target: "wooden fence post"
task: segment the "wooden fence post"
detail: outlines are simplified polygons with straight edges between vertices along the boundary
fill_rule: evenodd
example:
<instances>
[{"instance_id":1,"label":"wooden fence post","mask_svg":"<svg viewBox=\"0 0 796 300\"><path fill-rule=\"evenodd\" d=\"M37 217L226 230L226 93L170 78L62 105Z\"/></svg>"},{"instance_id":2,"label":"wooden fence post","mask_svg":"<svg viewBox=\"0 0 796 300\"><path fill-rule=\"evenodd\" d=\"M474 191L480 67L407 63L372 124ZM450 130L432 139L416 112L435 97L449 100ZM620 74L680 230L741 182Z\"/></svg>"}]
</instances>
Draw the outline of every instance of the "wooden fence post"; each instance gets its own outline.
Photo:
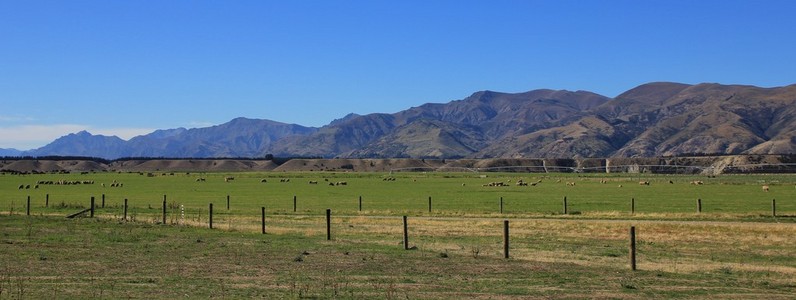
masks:
<instances>
[{"instance_id":1,"label":"wooden fence post","mask_svg":"<svg viewBox=\"0 0 796 300\"><path fill-rule=\"evenodd\" d=\"M634 214L635 212L635 198L631 198L631 214Z\"/></svg>"},{"instance_id":2,"label":"wooden fence post","mask_svg":"<svg viewBox=\"0 0 796 300\"><path fill-rule=\"evenodd\" d=\"M126 197L124 200L124 206L123 210L124 210L123 214L123 218L126 222L127 218L128 208L128 200Z\"/></svg>"},{"instance_id":3,"label":"wooden fence post","mask_svg":"<svg viewBox=\"0 0 796 300\"><path fill-rule=\"evenodd\" d=\"M266 234L265 216L266 212L265 211L265 207L261 207L261 222L262 234Z\"/></svg>"},{"instance_id":4,"label":"wooden fence post","mask_svg":"<svg viewBox=\"0 0 796 300\"><path fill-rule=\"evenodd\" d=\"M568 211L567 198L568 197L564 196L563 201L563 214L568 214Z\"/></svg>"},{"instance_id":5,"label":"wooden fence post","mask_svg":"<svg viewBox=\"0 0 796 300\"><path fill-rule=\"evenodd\" d=\"M209 205L209 228L212 229L213 229L213 205L211 202Z\"/></svg>"},{"instance_id":6,"label":"wooden fence post","mask_svg":"<svg viewBox=\"0 0 796 300\"><path fill-rule=\"evenodd\" d=\"M162 209L162 223L165 225L167 221L167 210L166 195L163 196Z\"/></svg>"},{"instance_id":7,"label":"wooden fence post","mask_svg":"<svg viewBox=\"0 0 796 300\"><path fill-rule=\"evenodd\" d=\"M49 206L49 194L46 194L45 207L48 208Z\"/></svg>"},{"instance_id":8,"label":"wooden fence post","mask_svg":"<svg viewBox=\"0 0 796 300\"><path fill-rule=\"evenodd\" d=\"M326 209L326 216L327 234L327 240L331 240L331 209Z\"/></svg>"},{"instance_id":9,"label":"wooden fence post","mask_svg":"<svg viewBox=\"0 0 796 300\"><path fill-rule=\"evenodd\" d=\"M362 197L360 194L359 199L359 210L361 213L362 209Z\"/></svg>"},{"instance_id":10,"label":"wooden fence post","mask_svg":"<svg viewBox=\"0 0 796 300\"><path fill-rule=\"evenodd\" d=\"M430 195L428 198L428 212L431 213L432 211L432 199Z\"/></svg>"},{"instance_id":11,"label":"wooden fence post","mask_svg":"<svg viewBox=\"0 0 796 300\"><path fill-rule=\"evenodd\" d=\"M27 196L26 214L28 217L30 214L30 196Z\"/></svg>"},{"instance_id":12,"label":"wooden fence post","mask_svg":"<svg viewBox=\"0 0 796 300\"><path fill-rule=\"evenodd\" d=\"M772 199L772 205L771 203L772 211L772 216L775 217L776 217L776 200L774 199Z\"/></svg>"},{"instance_id":13,"label":"wooden fence post","mask_svg":"<svg viewBox=\"0 0 796 300\"><path fill-rule=\"evenodd\" d=\"M297 198L294 194L293 201L293 211L296 212L297 210Z\"/></svg>"},{"instance_id":14,"label":"wooden fence post","mask_svg":"<svg viewBox=\"0 0 796 300\"><path fill-rule=\"evenodd\" d=\"M630 254L629 252L630 258L630 262L631 270L635 271L637 269L636 264L636 235L635 226L631 226L630 229Z\"/></svg>"},{"instance_id":15,"label":"wooden fence post","mask_svg":"<svg viewBox=\"0 0 796 300\"><path fill-rule=\"evenodd\" d=\"M408 233L407 216L404 215L403 218L403 240L404 248L405 250L409 250L408 239Z\"/></svg>"},{"instance_id":16,"label":"wooden fence post","mask_svg":"<svg viewBox=\"0 0 796 300\"><path fill-rule=\"evenodd\" d=\"M230 208L230 197L228 194L226 197L226 202L227 206L226 207L228 211Z\"/></svg>"},{"instance_id":17,"label":"wooden fence post","mask_svg":"<svg viewBox=\"0 0 796 300\"><path fill-rule=\"evenodd\" d=\"M504 220L503 228L504 252L504 258L508 259L509 257L509 220Z\"/></svg>"},{"instance_id":18,"label":"wooden fence post","mask_svg":"<svg viewBox=\"0 0 796 300\"><path fill-rule=\"evenodd\" d=\"M90 199L91 199L90 204L90 217L92 218L94 217L95 209L95 197L92 196Z\"/></svg>"},{"instance_id":19,"label":"wooden fence post","mask_svg":"<svg viewBox=\"0 0 796 300\"><path fill-rule=\"evenodd\" d=\"M702 211L702 202L700 197L698 200L697 198L697 213L701 213Z\"/></svg>"},{"instance_id":20,"label":"wooden fence post","mask_svg":"<svg viewBox=\"0 0 796 300\"><path fill-rule=\"evenodd\" d=\"M105 208L105 194L102 194L101 197L101 208Z\"/></svg>"}]
</instances>

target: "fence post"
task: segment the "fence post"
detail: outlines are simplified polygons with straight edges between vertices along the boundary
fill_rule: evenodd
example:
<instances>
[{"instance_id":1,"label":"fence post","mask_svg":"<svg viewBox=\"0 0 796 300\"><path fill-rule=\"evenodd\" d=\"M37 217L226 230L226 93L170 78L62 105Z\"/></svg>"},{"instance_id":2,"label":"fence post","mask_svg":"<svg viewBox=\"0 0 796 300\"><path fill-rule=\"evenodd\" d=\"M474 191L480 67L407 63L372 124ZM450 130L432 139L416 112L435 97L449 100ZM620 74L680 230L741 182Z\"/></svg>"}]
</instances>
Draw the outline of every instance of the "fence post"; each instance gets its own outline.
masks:
<instances>
[{"instance_id":1,"label":"fence post","mask_svg":"<svg viewBox=\"0 0 796 300\"><path fill-rule=\"evenodd\" d=\"M701 213L702 211L702 202L700 197L698 200L697 198L697 213Z\"/></svg>"},{"instance_id":2,"label":"fence post","mask_svg":"<svg viewBox=\"0 0 796 300\"><path fill-rule=\"evenodd\" d=\"M565 195L563 198L563 214L568 214L568 211L567 198Z\"/></svg>"},{"instance_id":3,"label":"fence post","mask_svg":"<svg viewBox=\"0 0 796 300\"><path fill-rule=\"evenodd\" d=\"M126 222L127 218L128 206L128 200L126 197L124 200L124 206L123 211L124 209L123 218Z\"/></svg>"},{"instance_id":4,"label":"fence post","mask_svg":"<svg viewBox=\"0 0 796 300\"><path fill-rule=\"evenodd\" d=\"M26 213L27 216L31 215L30 214L30 197L28 194L27 198Z\"/></svg>"},{"instance_id":5,"label":"fence post","mask_svg":"<svg viewBox=\"0 0 796 300\"><path fill-rule=\"evenodd\" d=\"M408 231L407 220L407 216L404 215L403 218L403 238L404 250L409 250L408 239Z\"/></svg>"},{"instance_id":6,"label":"fence post","mask_svg":"<svg viewBox=\"0 0 796 300\"><path fill-rule=\"evenodd\" d=\"M428 198L428 212L431 213L432 211L432 199L430 195Z\"/></svg>"},{"instance_id":7,"label":"fence post","mask_svg":"<svg viewBox=\"0 0 796 300\"><path fill-rule=\"evenodd\" d=\"M105 194L102 194L101 197L101 208L105 208Z\"/></svg>"},{"instance_id":8,"label":"fence post","mask_svg":"<svg viewBox=\"0 0 796 300\"><path fill-rule=\"evenodd\" d=\"M46 196L45 207L48 208L49 206L49 194L46 194Z\"/></svg>"},{"instance_id":9,"label":"fence post","mask_svg":"<svg viewBox=\"0 0 796 300\"><path fill-rule=\"evenodd\" d=\"M637 269L636 264L636 235L635 226L631 226L630 229L630 254L629 252L630 258L630 262L631 270L635 271Z\"/></svg>"},{"instance_id":10,"label":"fence post","mask_svg":"<svg viewBox=\"0 0 796 300\"><path fill-rule=\"evenodd\" d=\"M631 198L631 214L634 214L635 212L635 198Z\"/></svg>"},{"instance_id":11,"label":"fence post","mask_svg":"<svg viewBox=\"0 0 796 300\"><path fill-rule=\"evenodd\" d=\"M326 216L327 234L327 240L331 240L331 228L330 230L331 224L331 209L326 209Z\"/></svg>"},{"instance_id":12,"label":"fence post","mask_svg":"<svg viewBox=\"0 0 796 300\"><path fill-rule=\"evenodd\" d=\"M90 199L91 199L90 204L90 217L92 218L94 217L95 207L95 197L92 196Z\"/></svg>"},{"instance_id":13,"label":"fence post","mask_svg":"<svg viewBox=\"0 0 796 300\"><path fill-rule=\"evenodd\" d=\"M360 194L359 199L359 210L361 213L362 209L362 197Z\"/></svg>"},{"instance_id":14,"label":"fence post","mask_svg":"<svg viewBox=\"0 0 796 300\"><path fill-rule=\"evenodd\" d=\"M226 197L226 204L227 206L226 207L228 211L230 208L230 197L228 194Z\"/></svg>"},{"instance_id":15,"label":"fence post","mask_svg":"<svg viewBox=\"0 0 796 300\"><path fill-rule=\"evenodd\" d=\"M294 194L293 201L293 211L296 212L297 208L297 198Z\"/></svg>"},{"instance_id":16,"label":"fence post","mask_svg":"<svg viewBox=\"0 0 796 300\"><path fill-rule=\"evenodd\" d=\"M166 224L167 220L167 211L166 195L163 196L162 209L162 220L164 225Z\"/></svg>"},{"instance_id":17,"label":"fence post","mask_svg":"<svg viewBox=\"0 0 796 300\"><path fill-rule=\"evenodd\" d=\"M776 217L776 200L774 199L772 199L772 216L775 217Z\"/></svg>"},{"instance_id":18,"label":"fence post","mask_svg":"<svg viewBox=\"0 0 796 300\"><path fill-rule=\"evenodd\" d=\"M265 216L266 212L265 211L265 207L261 207L261 220L262 234L266 234Z\"/></svg>"},{"instance_id":19,"label":"fence post","mask_svg":"<svg viewBox=\"0 0 796 300\"><path fill-rule=\"evenodd\" d=\"M212 229L213 229L213 205L211 202L209 205L209 228Z\"/></svg>"},{"instance_id":20,"label":"fence post","mask_svg":"<svg viewBox=\"0 0 796 300\"><path fill-rule=\"evenodd\" d=\"M509 220L504 220L503 228L504 250L504 258L508 259L509 257Z\"/></svg>"}]
</instances>

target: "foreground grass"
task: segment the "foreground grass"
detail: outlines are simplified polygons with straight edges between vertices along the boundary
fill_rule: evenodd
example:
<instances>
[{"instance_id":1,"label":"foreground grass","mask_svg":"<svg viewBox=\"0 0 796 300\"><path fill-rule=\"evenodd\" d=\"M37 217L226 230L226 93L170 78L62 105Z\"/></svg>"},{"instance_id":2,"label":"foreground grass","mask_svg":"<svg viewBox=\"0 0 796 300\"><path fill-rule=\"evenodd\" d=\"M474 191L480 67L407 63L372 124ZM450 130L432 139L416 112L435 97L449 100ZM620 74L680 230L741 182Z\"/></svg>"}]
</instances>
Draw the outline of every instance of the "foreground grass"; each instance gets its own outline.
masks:
<instances>
[{"instance_id":1,"label":"foreground grass","mask_svg":"<svg viewBox=\"0 0 796 300\"><path fill-rule=\"evenodd\" d=\"M512 220L512 259L502 259L501 219L410 218L410 244L419 249L406 252L401 244L401 222L399 218L339 217L333 220L333 240L326 241L324 219L313 216L273 216L268 219L268 235L260 234L256 219L229 218L215 230L184 225L159 225L143 222L121 222L113 217L68 219L46 216L0 215L0 298L217 298L319 298L444 299L479 298L486 299L519 298L745 298L792 299L796 293L796 245L791 224L771 224L649 223L639 224L640 271L629 271L627 265L626 222L555 220Z\"/></svg>"},{"instance_id":2,"label":"foreground grass","mask_svg":"<svg viewBox=\"0 0 796 300\"><path fill-rule=\"evenodd\" d=\"M334 173L295 173L169 174L117 173L0 175L0 299L37 298L378 298L382 299L539 298L796 298L796 192L794 175L729 175L716 177L612 174ZM628 271L628 227L637 226L639 271ZM502 220L511 220L511 259L503 259ZM90 196L97 202L96 218L64 219L65 215L88 208ZM34 185L41 180L95 180L93 185ZM411 251L403 250L401 215L408 215ZM325 241L325 209L333 210L332 241ZM267 207L267 235L260 234L260 207ZM214 229L208 229L208 204L214 203ZM122 200L129 199L128 222L122 220ZM167 195L167 225L162 224L162 200ZM535 186L514 186L518 179L539 183ZM495 181L513 183L506 187L482 186ZM695 213L695 199L702 199L703 213ZM562 215L562 198L567 196L569 213ZM26 216L26 197L31 197L31 216ZM771 199L777 200L777 217L772 216ZM636 201L635 214L629 212L629 199ZM428 213L428 198L433 196L433 211ZM122 182L124 187L109 187L113 181ZM761 191L761 184L770 185L770 192ZM690 185L692 180L703 180L704 185ZM641 180L651 181L650 186L637 184ZM31 189L18 189L21 184L32 185ZM345 180L346 185L328 185ZM222 180L234 175L232 183ZM293 197L298 199L295 213ZM501 197L504 211L499 212Z\"/></svg>"}]
</instances>

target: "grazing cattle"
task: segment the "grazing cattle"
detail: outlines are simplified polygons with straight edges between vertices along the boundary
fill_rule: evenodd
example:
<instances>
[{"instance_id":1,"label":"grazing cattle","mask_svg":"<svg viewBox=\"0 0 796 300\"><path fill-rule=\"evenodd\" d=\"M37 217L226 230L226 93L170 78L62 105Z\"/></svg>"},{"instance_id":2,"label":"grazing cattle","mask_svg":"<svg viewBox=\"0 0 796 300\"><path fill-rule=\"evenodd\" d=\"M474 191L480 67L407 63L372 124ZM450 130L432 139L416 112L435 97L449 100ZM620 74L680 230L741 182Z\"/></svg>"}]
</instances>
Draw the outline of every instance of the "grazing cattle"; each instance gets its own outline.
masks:
<instances>
[{"instance_id":1,"label":"grazing cattle","mask_svg":"<svg viewBox=\"0 0 796 300\"><path fill-rule=\"evenodd\" d=\"M624 187L620 184L620 185L617 186L620 188Z\"/></svg>"},{"instance_id":2,"label":"grazing cattle","mask_svg":"<svg viewBox=\"0 0 796 300\"><path fill-rule=\"evenodd\" d=\"M318 181L309 181L309 184L318 184Z\"/></svg>"},{"instance_id":3,"label":"grazing cattle","mask_svg":"<svg viewBox=\"0 0 796 300\"><path fill-rule=\"evenodd\" d=\"M37 183L34 187L34 189L38 189L39 187L39 186Z\"/></svg>"},{"instance_id":4,"label":"grazing cattle","mask_svg":"<svg viewBox=\"0 0 796 300\"><path fill-rule=\"evenodd\" d=\"M19 185L19 188L17 189L24 189L24 185Z\"/></svg>"},{"instance_id":5,"label":"grazing cattle","mask_svg":"<svg viewBox=\"0 0 796 300\"><path fill-rule=\"evenodd\" d=\"M703 181L695 180L696 181L691 181L690 184L693 185L702 185L703 183Z\"/></svg>"},{"instance_id":6,"label":"grazing cattle","mask_svg":"<svg viewBox=\"0 0 796 300\"><path fill-rule=\"evenodd\" d=\"M263 183L267 183L267 179L261 179L260 182Z\"/></svg>"},{"instance_id":7,"label":"grazing cattle","mask_svg":"<svg viewBox=\"0 0 796 300\"><path fill-rule=\"evenodd\" d=\"M673 184L675 183L671 180L669 180L670 185L671 184Z\"/></svg>"},{"instance_id":8,"label":"grazing cattle","mask_svg":"<svg viewBox=\"0 0 796 300\"><path fill-rule=\"evenodd\" d=\"M639 181L639 185L648 185L646 186L650 185L650 182L649 181Z\"/></svg>"},{"instance_id":9,"label":"grazing cattle","mask_svg":"<svg viewBox=\"0 0 796 300\"><path fill-rule=\"evenodd\" d=\"M290 179L288 178L284 178L280 179L280 181L281 182L285 183L290 181Z\"/></svg>"},{"instance_id":10,"label":"grazing cattle","mask_svg":"<svg viewBox=\"0 0 796 300\"><path fill-rule=\"evenodd\" d=\"M336 185L332 182L329 182L330 187L331 186L332 186Z\"/></svg>"},{"instance_id":11,"label":"grazing cattle","mask_svg":"<svg viewBox=\"0 0 796 300\"><path fill-rule=\"evenodd\" d=\"M768 192L769 192L769 186L767 185L763 185L762 188L763 191Z\"/></svg>"},{"instance_id":12,"label":"grazing cattle","mask_svg":"<svg viewBox=\"0 0 796 300\"><path fill-rule=\"evenodd\" d=\"M519 186L528 186L528 183L520 181L521 182L517 182L516 185Z\"/></svg>"},{"instance_id":13,"label":"grazing cattle","mask_svg":"<svg viewBox=\"0 0 796 300\"><path fill-rule=\"evenodd\" d=\"M577 184L574 182L567 182L566 185L569 186L574 186Z\"/></svg>"},{"instance_id":14,"label":"grazing cattle","mask_svg":"<svg viewBox=\"0 0 796 300\"><path fill-rule=\"evenodd\" d=\"M608 183L607 182L607 180L604 179L599 182L602 184Z\"/></svg>"},{"instance_id":15,"label":"grazing cattle","mask_svg":"<svg viewBox=\"0 0 796 300\"><path fill-rule=\"evenodd\" d=\"M224 178L225 182L229 182L234 180L236 178L232 177L226 177Z\"/></svg>"},{"instance_id":16,"label":"grazing cattle","mask_svg":"<svg viewBox=\"0 0 796 300\"><path fill-rule=\"evenodd\" d=\"M464 183L460 184L463 186L466 186L466 184Z\"/></svg>"},{"instance_id":17,"label":"grazing cattle","mask_svg":"<svg viewBox=\"0 0 796 300\"><path fill-rule=\"evenodd\" d=\"M336 185L347 185L347 182L345 181L339 181L341 182L337 182Z\"/></svg>"}]
</instances>

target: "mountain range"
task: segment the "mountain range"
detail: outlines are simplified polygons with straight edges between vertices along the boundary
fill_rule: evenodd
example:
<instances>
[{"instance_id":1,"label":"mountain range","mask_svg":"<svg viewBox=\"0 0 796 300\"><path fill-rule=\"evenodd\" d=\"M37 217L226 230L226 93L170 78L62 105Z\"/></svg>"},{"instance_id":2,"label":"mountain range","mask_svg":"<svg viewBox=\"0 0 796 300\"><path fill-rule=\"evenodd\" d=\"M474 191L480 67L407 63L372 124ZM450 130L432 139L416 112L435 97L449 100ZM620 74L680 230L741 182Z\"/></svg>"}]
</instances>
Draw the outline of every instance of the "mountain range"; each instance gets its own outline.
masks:
<instances>
[{"instance_id":1,"label":"mountain range","mask_svg":"<svg viewBox=\"0 0 796 300\"><path fill-rule=\"evenodd\" d=\"M26 156L87 156L111 159L126 157L263 157L268 154L284 157L363 158L572 158L595 157L651 157L702 154L796 154L796 84L774 88L706 83L694 85L664 82L654 82L635 87L613 98L590 92L540 89L522 93L477 92L466 98L446 103L430 103L391 114L379 113L364 115L350 114L318 128L258 119L237 118L223 124L204 128L159 130L126 141L114 136L94 135L84 131L64 136L43 147L19 153Z\"/></svg>"}]
</instances>

